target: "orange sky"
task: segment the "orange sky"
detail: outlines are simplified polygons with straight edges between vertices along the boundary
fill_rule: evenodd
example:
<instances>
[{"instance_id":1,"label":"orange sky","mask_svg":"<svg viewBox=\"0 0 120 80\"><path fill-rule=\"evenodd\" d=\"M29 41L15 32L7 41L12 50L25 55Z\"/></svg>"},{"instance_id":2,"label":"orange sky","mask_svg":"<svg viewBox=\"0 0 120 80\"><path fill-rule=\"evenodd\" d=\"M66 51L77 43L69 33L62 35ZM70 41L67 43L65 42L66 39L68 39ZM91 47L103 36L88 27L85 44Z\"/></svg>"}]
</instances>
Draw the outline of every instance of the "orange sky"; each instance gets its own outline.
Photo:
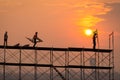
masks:
<instances>
[{"instance_id":1,"label":"orange sky","mask_svg":"<svg viewBox=\"0 0 120 80\"><path fill-rule=\"evenodd\" d=\"M112 32L113 30L115 33L115 49L117 55L118 53L120 58L120 54L117 52L120 52L120 43L117 42L120 41L120 23L119 25L120 17L120 9L119 11L120 4L120 0L70 0L20 0L0 0L0 44L3 44L3 35L5 31L8 31L9 39L8 43L9 45L13 45L19 42L22 45L26 44L30 44L32 45L30 42L25 39L26 36L31 37L34 35L35 31L38 31L39 34L38 34L40 38L44 40L44 42L36 46L43 46L64 47L92 47L92 36L87 37L84 33L84 29L89 28L95 30L97 29L99 33L100 48L108 48L108 34ZM118 60L118 55L116 61L117 62L119 62L120 60ZM120 67L120 65L117 66Z\"/></svg>"}]
</instances>

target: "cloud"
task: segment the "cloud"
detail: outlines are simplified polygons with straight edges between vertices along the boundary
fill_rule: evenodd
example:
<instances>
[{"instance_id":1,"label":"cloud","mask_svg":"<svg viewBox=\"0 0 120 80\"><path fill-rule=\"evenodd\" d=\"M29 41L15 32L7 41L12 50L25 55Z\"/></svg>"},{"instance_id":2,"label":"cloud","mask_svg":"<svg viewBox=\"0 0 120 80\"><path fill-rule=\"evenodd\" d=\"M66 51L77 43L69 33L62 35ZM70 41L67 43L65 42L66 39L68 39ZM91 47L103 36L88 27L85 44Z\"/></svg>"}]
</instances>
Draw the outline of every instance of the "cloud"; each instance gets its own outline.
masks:
<instances>
[{"instance_id":1,"label":"cloud","mask_svg":"<svg viewBox=\"0 0 120 80\"><path fill-rule=\"evenodd\" d=\"M55 12L55 15L59 15L63 16L68 15L72 15L73 18L75 18L75 20L86 20L85 18L89 17L90 16L96 20L96 19L99 21L95 21L95 22L94 24L92 20L91 22L93 23L89 23L93 25L94 25L100 22L106 20L96 16L100 15L104 15L107 14L112 10L112 6L106 4L115 3L120 3L120 0L73 0L75 1L71 0L34 0L36 1L30 0L19 0L21 1L17 0L0 0L0 13L6 13L7 11L18 10L22 7L22 8L26 8L27 7L26 11L27 10L28 10L32 12L33 9L36 13L38 9L40 11L42 9L47 12L47 10L52 12L48 13L50 14L54 14Z\"/></svg>"},{"instance_id":2,"label":"cloud","mask_svg":"<svg viewBox=\"0 0 120 80\"><path fill-rule=\"evenodd\" d=\"M88 27L93 27L94 26L99 22L103 21L105 20L97 17L91 16L85 16L79 20L77 24L80 26L90 28Z\"/></svg>"},{"instance_id":3,"label":"cloud","mask_svg":"<svg viewBox=\"0 0 120 80\"><path fill-rule=\"evenodd\" d=\"M80 24L82 25L79 24L82 22L87 22L86 21L82 21L80 20L85 20L87 19L91 20L90 19L90 15L92 19L91 19L92 21L89 21L89 25L95 25L100 22L106 20L99 17L96 17L100 15L105 15L109 13L112 9L112 6L108 5L108 4L112 3L116 3L120 2L119 0L113 0L115 1L111 0L76 0L74 1L70 0L66 0L62 1L56 0L57 1L52 0L51 2L43 3L47 6L49 6L56 7L56 10L58 6L58 8L62 8L54 11L60 13L61 13L63 12L71 15L75 15L72 17L76 18L77 25L79 25L79 26L83 26L84 23ZM80 23L79 21L80 21L81 21Z\"/></svg>"},{"instance_id":4,"label":"cloud","mask_svg":"<svg viewBox=\"0 0 120 80\"><path fill-rule=\"evenodd\" d=\"M94 0L97 1L104 3L120 3L120 0Z\"/></svg>"},{"instance_id":5,"label":"cloud","mask_svg":"<svg viewBox=\"0 0 120 80\"><path fill-rule=\"evenodd\" d=\"M78 16L76 17L78 18L77 21L78 19L77 23L79 23L77 25L86 27L87 25L92 27L93 26L94 26L98 23L105 20L106 19L103 19L99 17L96 16L101 15L105 15L109 13L112 9L112 7L107 5L105 2L95 1L82 1L84 2L76 3L73 7L74 10ZM83 22L87 22L85 26L85 23L81 23ZM86 21L86 18L88 20L89 18L89 21Z\"/></svg>"}]
</instances>

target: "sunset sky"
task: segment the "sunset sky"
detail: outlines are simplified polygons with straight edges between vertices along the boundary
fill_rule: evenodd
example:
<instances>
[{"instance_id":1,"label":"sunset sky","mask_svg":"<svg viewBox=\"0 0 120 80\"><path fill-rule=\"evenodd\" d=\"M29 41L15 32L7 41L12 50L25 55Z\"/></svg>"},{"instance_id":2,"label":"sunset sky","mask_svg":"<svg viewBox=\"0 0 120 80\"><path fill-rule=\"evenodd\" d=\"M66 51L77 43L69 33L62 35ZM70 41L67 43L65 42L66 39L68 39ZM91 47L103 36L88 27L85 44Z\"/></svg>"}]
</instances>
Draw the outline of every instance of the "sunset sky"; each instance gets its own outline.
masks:
<instances>
[{"instance_id":1,"label":"sunset sky","mask_svg":"<svg viewBox=\"0 0 120 80\"><path fill-rule=\"evenodd\" d=\"M108 48L108 36L113 30L115 34L115 65L116 71L119 71L120 71L120 65L116 63L120 63L120 59L119 61L120 55L120 10L120 0L0 0L0 45L3 45L3 36L5 31L8 31L9 38L8 43L8 45L13 45L17 43L20 43L21 45L28 44L33 45L24 37L28 37L32 38L35 32L37 31L39 36L44 42L37 44L37 46L50 47L87 47L92 48L92 35L90 36L85 35L84 31L87 29L92 29L93 31L97 29L99 34L99 40L100 48Z\"/></svg>"}]
</instances>

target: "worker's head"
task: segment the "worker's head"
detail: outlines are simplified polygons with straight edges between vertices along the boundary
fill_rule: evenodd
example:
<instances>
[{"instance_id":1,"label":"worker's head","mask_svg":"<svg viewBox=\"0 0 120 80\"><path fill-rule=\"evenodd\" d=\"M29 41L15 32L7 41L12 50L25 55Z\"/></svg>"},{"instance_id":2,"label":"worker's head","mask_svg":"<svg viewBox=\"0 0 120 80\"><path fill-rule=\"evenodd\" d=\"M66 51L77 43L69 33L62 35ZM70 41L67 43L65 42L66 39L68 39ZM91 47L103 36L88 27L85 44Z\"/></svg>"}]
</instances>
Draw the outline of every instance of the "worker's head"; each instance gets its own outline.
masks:
<instances>
[{"instance_id":1,"label":"worker's head","mask_svg":"<svg viewBox=\"0 0 120 80\"><path fill-rule=\"evenodd\" d=\"M95 36L96 35L98 34L97 30L93 32Z\"/></svg>"},{"instance_id":2,"label":"worker's head","mask_svg":"<svg viewBox=\"0 0 120 80\"><path fill-rule=\"evenodd\" d=\"M7 34L7 31L4 33Z\"/></svg>"},{"instance_id":3,"label":"worker's head","mask_svg":"<svg viewBox=\"0 0 120 80\"><path fill-rule=\"evenodd\" d=\"M38 33L39 32L35 32L36 36Z\"/></svg>"}]
</instances>

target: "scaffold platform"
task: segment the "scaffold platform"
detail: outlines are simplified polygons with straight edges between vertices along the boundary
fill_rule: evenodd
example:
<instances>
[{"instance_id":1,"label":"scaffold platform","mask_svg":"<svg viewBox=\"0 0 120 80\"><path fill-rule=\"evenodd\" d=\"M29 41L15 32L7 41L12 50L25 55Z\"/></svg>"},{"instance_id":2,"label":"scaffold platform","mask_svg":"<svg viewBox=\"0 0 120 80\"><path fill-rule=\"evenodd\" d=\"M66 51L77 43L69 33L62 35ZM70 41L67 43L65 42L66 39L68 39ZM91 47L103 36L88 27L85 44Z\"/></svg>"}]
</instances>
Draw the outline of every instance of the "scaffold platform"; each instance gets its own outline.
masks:
<instances>
[{"instance_id":1,"label":"scaffold platform","mask_svg":"<svg viewBox=\"0 0 120 80\"><path fill-rule=\"evenodd\" d=\"M85 51L98 52L111 52L113 50L111 49L99 49L85 48L78 48L74 47L62 48L46 47L31 47L17 46L18 47L14 46L9 46L3 47L5 46L0 45L1 50L2 49L6 48L4 49L22 49L35 50L47 50L60 51L69 51L67 50L72 51Z\"/></svg>"},{"instance_id":2,"label":"scaffold platform","mask_svg":"<svg viewBox=\"0 0 120 80\"><path fill-rule=\"evenodd\" d=\"M49 78L44 80L59 80L57 79L66 80L72 80L76 79L76 78L75 74L73 77L73 73L77 74L78 75L77 78L83 80L88 80L92 77L93 80L100 80L104 77L105 78L101 80L106 80L106 79L110 80L114 78L112 77L113 73L114 66L113 61L113 49L100 49L84 48L80 48L72 47L64 48L46 47L34 47L26 46L28 47L22 46L4 46L0 45L0 69L2 73L0 73L0 77L2 77L2 80L8 80L7 77L8 77L12 79L14 78L10 76L12 75L8 75L8 73L12 73L12 74L16 75L16 71L18 75L15 79L16 80L23 80L27 78L28 78L30 71L33 76L31 79L28 80L43 80L45 76L45 75L49 75ZM32 70L27 69L29 67ZM16 68L14 69L14 71L12 67ZM22 76L25 75L24 77ZM37 77L40 76L42 77ZM25 67L26 69L24 69ZM40 72L39 70L40 68ZM59 74L59 78L58 76ZM26 72L27 71L29 72ZM105 75L107 76L104 76Z\"/></svg>"}]
</instances>

